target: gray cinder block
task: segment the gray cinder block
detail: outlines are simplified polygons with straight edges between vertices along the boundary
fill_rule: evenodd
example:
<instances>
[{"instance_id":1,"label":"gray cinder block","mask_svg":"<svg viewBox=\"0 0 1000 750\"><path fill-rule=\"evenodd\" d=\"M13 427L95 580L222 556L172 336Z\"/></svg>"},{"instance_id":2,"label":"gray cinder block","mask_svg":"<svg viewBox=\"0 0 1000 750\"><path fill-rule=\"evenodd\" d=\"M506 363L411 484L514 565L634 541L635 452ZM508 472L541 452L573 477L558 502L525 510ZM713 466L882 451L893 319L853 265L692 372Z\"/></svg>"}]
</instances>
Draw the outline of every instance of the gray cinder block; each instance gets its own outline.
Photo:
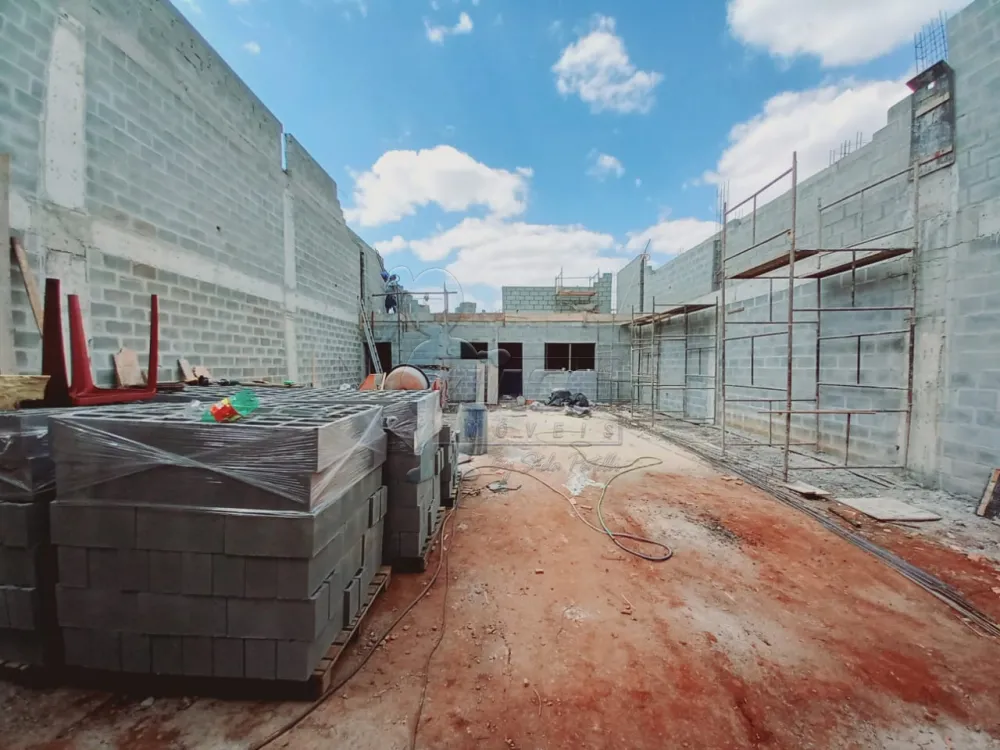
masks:
<instances>
[{"instance_id":1,"label":"gray cinder block","mask_svg":"<svg viewBox=\"0 0 1000 750\"><path fill-rule=\"evenodd\" d=\"M329 586L325 583L309 600L301 601L243 599L231 599L227 601L228 623L228 636L241 638L311 641L319 635L326 623L329 609Z\"/></svg>"},{"instance_id":2,"label":"gray cinder block","mask_svg":"<svg viewBox=\"0 0 1000 750\"><path fill-rule=\"evenodd\" d=\"M118 561L119 583L122 591L131 592L150 591L150 569L149 552L145 550L129 549L119 549L118 554Z\"/></svg>"},{"instance_id":3,"label":"gray cinder block","mask_svg":"<svg viewBox=\"0 0 1000 750\"><path fill-rule=\"evenodd\" d=\"M225 530L226 518L221 515L187 509L169 508L138 508L136 518L136 547L141 549L180 552L200 552L204 553L223 552L225 548Z\"/></svg>"},{"instance_id":4,"label":"gray cinder block","mask_svg":"<svg viewBox=\"0 0 1000 750\"><path fill-rule=\"evenodd\" d=\"M49 541L48 507L46 503L40 502L17 503L13 502L0 502L0 544L9 547L29 548Z\"/></svg>"},{"instance_id":5,"label":"gray cinder block","mask_svg":"<svg viewBox=\"0 0 1000 750\"><path fill-rule=\"evenodd\" d=\"M87 552L86 548L70 547L60 547L57 549L58 571L59 583L64 587L83 588L88 588L88 565Z\"/></svg>"},{"instance_id":6,"label":"gray cinder block","mask_svg":"<svg viewBox=\"0 0 1000 750\"><path fill-rule=\"evenodd\" d=\"M25 548L16 548L0 547L0 585L26 586L30 587L51 585L51 579L55 576L45 568L51 568L51 563L49 559L51 555L50 548L45 547Z\"/></svg>"},{"instance_id":7,"label":"gray cinder block","mask_svg":"<svg viewBox=\"0 0 1000 750\"><path fill-rule=\"evenodd\" d=\"M232 556L220 554L212 555L212 590L214 595L229 597L243 597L245 593L245 558L238 556Z\"/></svg>"},{"instance_id":8,"label":"gray cinder block","mask_svg":"<svg viewBox=\"0 0 1000 750\"><path fill-rule=\"evenodd\" d=\"M51 521L51 539L53 544L69 546L107 548L128 548L135 547L136 535L136 510L131 507L87 505L57 500L50 505Z\"/></svg>"},{"instance_id":9,"label":"gray cinder block","mask_svg":"<svg viewBox=\"0 0 1000 750\"><path fill-rule=\"evenodd\" d=\"M20 631L0 628L0 659L17 663L44 666L55 662L52 638L59 636L47 636L36 631Z\"/></svg>"},{"instance_id":10,"label":"gray cinder block","mask_svg":"<svg viewBox=\"0 0 1000 750\"><path fill-rule=\"evenodd\" d=\"M147 593L138 593L137 598L137 632L155 635L226 636L226 600L212 597Z\"/></svg>"},{"instance_id":11,"label":"gray cinder block","mask_svg":"<svg viewBox=\"0 0 1000 750\"><path fill-rule=\"evenodd\" d=\"M94 548L86 551L86 568L85 572L88 587L97 589L114 590L120 590L119 570L121 570L118 556L119 550Z\"/></svg>"},{"instance_id":12,"label":"gray cinder block","mask_svg":"<svg viewBox=\"0 0 1000 750\"><path fill-rule=\"evenodd\" d=\"M149 551L149 591L153 593L168 594L180 594L183 590L183 579L182 556L180 552Z\"/></svg>"},{"instance_id":13,"label":"gray cinder block","mask_svg":"<svg viewBox=\"0 0 1000 750\"><path fill-rule=\"evenodd\" d=\"M211 595L213 591L213 578L212 555L206 553L186 552L181 554L182 582L182 593L198 595Z\"/></svg>"},{"instance_id":14,"label":"gray cinder block","mask_svg":"<svg viewBox=\"0 0 1000 750\"><path fill-rule=\"evenodd\" d=\"M245 662L245 674L247 678L266 679L272 680L276 678L277 642L273 640L245 640L244 644Z\"/></svg>"},{"instance_id":15,"label":"gray cinder block","mask_svg":"<svg viewBox=\"0 0 1000 750\"><path fill-rule=\"evenodd\" d=\"M99 630L69 628L63 630L64 657L67 664L92 669L117 671L121 669L119 633Z\"/></svg>"},{"instance_id":16,"label":"gray cinder block","mask_svg":"<svg viewBox=\"0 0 1000 750\"><path fill-rule=\"evenodd\" d=\"M240 678L244 676L244 643L242 639L224 638L212 638L213 676L220 677Z\"/></svg>"},{"instance_id":17,"label":"gray cinder block","mask_svg":"<svg viewBox=\"0 0 1000 750\"><path fill-rule=\"evenodd\" d=\"M358 615L360 609L361 595L361 577L356 575L350 579L348 584L343 591L343 616L342 627L347 628L352 624L354 620Z\"/></svg>"},{"instance_id":18,"label":"gray cinder block","mask_svg":"<svg viewBox=\"0 0 1000 750\"><path fill-rule=\"evenodd\" d=\"M277 564L276 560L263 558L246 558L246 597L251 598L272 599L277 596L278 585Z\"/></svg>"},{"instance_id":19,"label":"gray cinder block","mask_svg":"<svg viewBox=\"0 0 1000 750\"><path fill-rule=\"evenodd\" d=\"M180 674L183 667L184 659L184 651L183 638L176 636L154 635L150 637L152 660L152 673L157 674Z\"/></svg>"},{"instance_id":20,"label":"gray cinder block","mask_svg":"<svg viewBox=\"0 0 1000 750\"><path fill-rule=\"evenodd\" d=\"M213 671L213 642L211 638L205 637L184 637L182 640L183 660L182 674L193 676L211 676ZM178 665L174 665L172 672L177 673Z\"/></svg>"},{"instance_id":21,"label":"gray cinder block","mask_svg":"<svg viewBox=\"0 0 1000 750\"><path fill-rule=\"evenodd\" d=\"M59 626L99 630L136 632L137 594L91 589L69 588L60 584L56 588L56 598Z\"/></svg>"},{"instance_id":22,"label":"gray cinder block","mask_svg":"<svg viewBox=\"0 0 1000 750\"><path fill-rule=\"evenodd\" d=\"M0 586L0 594L5 600L7 621L5 626L15 630L36 630L42 621L40 591L34 587Z\"/></svg>"},{"instance_id":23,"label":"gray cinder block","mask_svg":"<svg viewBox=\"0 0 1000 750\"><path fill-rule=\"evenodd\" d=\"M388 506L390 513L394 507L428 507L433 498L434 486L439 484L439 480L433 477L417 484L387 482L386 486L388 494Z\"/></svg>"},{"instance_id":24,"label":"gray cinder block","mask_svg":"<svg viewBox=\"0 0 1000 750\"><path fill-rule=\"evenodd\" d=\"M247 513L225 516L225 553L232 555L283 558L311 558L324 548L341 529L345 521L357 508L362 507L381 484L381 468L372 470L330 501L314 514L300 514L271 515Z\"/></svg>"},{"instance_id":25,"label":"gray cinder block","mask_svg":"<svg viewBox=\"0 0 1000 750\"><path fill-rule=\"evenodd\" d=\"M152 671L152 659L151 640L149 636L140 634L122 633L120 637L122 671L133 673L148 673Z\"/></svg>"}]
</instances>

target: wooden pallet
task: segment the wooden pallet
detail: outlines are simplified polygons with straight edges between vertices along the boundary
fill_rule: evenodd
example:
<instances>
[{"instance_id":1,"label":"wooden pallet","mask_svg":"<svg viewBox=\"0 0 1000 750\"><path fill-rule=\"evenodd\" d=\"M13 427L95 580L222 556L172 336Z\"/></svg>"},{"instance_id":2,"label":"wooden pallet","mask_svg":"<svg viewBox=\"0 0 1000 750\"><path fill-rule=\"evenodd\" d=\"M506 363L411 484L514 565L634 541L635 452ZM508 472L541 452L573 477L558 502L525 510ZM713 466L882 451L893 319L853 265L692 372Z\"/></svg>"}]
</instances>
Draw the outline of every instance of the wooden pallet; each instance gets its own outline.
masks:
<instances>
[{"instance_id":1,"label":"wooden pallet","mask_svg":"<svg viewBox=\"0 0 1000 750\"><path fill-rule=\"evenodd\" d=\"M136 674L70 667L66 667L57 674L58 683L128 695L138 696L198 696L237 700L314 701L322 697L333 683L334 669L349 643L354 639L366 620L376 599L388 587L392 572L390 566L382 566L368 587L358 615L338 635L308 680L302 682L251 678L232 678L201 676Z\"/></svg>"},{"instance_id":2,"label":"wooden pallet","mask_svg":"<svg viewBox=\"0 0 1000 750\"><path fill-rule=\"evenodd\" d=\"M339 659L350 642L355 638L362 623L366 618L375 600L389 586L392 570L391 566L382 566L379 570L370 584L358 613L349 626L341 631L328 651L314 671L309 683L317 698L325 694L332 684L333 671Z\"/></svg>"},{"instance_id":3,"label":"wooden pallet","mask_svg":"<svg viewBox=\"0 0 1000 750\"><path fill-rule=\"evenodd\" d=\"M422 573L426 571L429 558L438 541L438 534L448 509L441 507L438 512L435 521L433 531L429 534L420 557L401 557L394 561L392 567L393 571L399 573Z\"/></svg>"}]
</instances>

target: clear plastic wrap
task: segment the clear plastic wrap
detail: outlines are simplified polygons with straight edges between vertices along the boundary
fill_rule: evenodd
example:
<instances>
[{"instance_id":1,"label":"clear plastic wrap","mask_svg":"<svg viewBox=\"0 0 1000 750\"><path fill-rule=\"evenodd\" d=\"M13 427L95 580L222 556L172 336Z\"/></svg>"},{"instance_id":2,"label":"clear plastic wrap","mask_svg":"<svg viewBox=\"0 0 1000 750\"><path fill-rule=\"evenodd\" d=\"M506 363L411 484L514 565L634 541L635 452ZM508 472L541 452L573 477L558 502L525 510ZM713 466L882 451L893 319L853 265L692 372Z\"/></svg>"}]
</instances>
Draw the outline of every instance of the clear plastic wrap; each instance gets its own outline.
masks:
<instances>
[{"instance_id":1,"label":"clear plastic wrap","mask_svg":"<svg viewBox=\"0 0 1000 750\"><path fill-rule=\"evenodd\" d=\"M50 416L66 410L41 409L0 412L0 501L30 502L35 496L50 492L55 486L54 467L51 460L48 435L48 421Z\"/></svg>"},{"instance_id":2,"label":"clear plastic wrap","mask_svg":"<svg viewBox=\"0 0 1000 750\"><path fill-rule=\"evenodd\" d=\"M310 404L289 404L278 407L265 404L247 418L231 423L205 423L182 404L141 404L109 410L96 409L51 417L50 436L59 501L184 507L204 510L315 513L385 461L386 449L382 410L374 406L348 404L319 410Z\"/></svg>"},{"instance_id":3,"label":"clear plastic wrap","mask_svg":"<svg viewBox=\"0 0 1000 750\"><path fill-rule=\"evenodd\" d=\"M384 429L391 434L389 446L391 451L402 450L419 456L430 441L435 441L442 428L443 420L439 390L409 391L354 391L329 388L318 388L288 393L283 397L276 394L272 401L266 402L279 409L284 405L299 407L303 403L335 406L345 404L378 406L382 408Z\"/></svg>"}]
</instances>

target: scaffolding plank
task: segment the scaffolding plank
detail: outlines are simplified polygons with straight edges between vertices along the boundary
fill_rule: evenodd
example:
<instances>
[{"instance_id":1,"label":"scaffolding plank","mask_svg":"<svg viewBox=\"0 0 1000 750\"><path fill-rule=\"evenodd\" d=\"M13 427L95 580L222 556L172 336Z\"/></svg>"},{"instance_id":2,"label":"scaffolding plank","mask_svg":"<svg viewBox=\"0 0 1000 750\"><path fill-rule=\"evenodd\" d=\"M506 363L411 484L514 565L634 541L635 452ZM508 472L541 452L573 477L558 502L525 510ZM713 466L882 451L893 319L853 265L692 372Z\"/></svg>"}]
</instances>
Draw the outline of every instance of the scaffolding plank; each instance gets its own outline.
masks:
<instances>
[{"instance_id":1,"label":"scaffolding plank","mask_svg":"<svg viewBox=\"0 0 1000 750\"><path fill-rule=\"evenodd\" d=\"M780 255L760 264L728 277L730 279L751 279L760 277L777 270L788 266L790 253L786 252ZM795 261L799 262L822 252L817 250L804 250L800 249L795 251Z\"/></svg>"},{"instance_id":2,"label":"scaffolding plank","mask_svg":"<svg viewBox=\"0 0 1000 750\"><path fill-rule=\"evenodd\" d=\"M715 303L711 304L686 304L671 308L667 310L649 314L635 319L631 321L632 325L639 326L647 325L652 323L661 322L666 319L678 315L689 314L707 309L715 308Z\"/></svg>"},{"instance_id":3,"label":"scaffolding plank","mask_svg":"<svg viewBox=\"0 0 1000 750\"><path fill-rule=\"evenodd\" d=\"M913 248L890 248L877 251L853 261L847 261L831 267L803 275L801 278L814 279L822 279L850 271L852 268L858 269L911 253Z\"/></svg>"}]
</instances>

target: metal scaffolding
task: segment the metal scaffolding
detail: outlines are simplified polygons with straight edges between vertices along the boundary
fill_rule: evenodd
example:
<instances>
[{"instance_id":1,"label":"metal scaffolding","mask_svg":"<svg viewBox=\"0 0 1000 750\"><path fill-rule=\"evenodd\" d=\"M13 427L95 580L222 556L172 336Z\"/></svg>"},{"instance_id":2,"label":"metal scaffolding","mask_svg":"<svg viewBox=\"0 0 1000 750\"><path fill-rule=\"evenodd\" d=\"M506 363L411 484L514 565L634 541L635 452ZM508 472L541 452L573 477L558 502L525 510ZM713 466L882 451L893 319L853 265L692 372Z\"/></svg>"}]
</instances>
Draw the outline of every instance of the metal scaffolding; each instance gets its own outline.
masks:
<instances>
[{"instance_id":1,"label":"metal scaffolding","mask_svg":"<svg viewBox=\"0 0 1000 750\"><path fill-rule=\"evenodd\" d=\"M630 400L631 414L635 419L637 406L641 414L643 389L647 386L650 396L649 410L651 425L655 427L657 415L697 424L715 424L716 400L714 396L716 377L714 366L717 356L718 303L658 304L653 297L651 313L636 317L634 305L629 323L630 346L631 386ZM660 367L663 343L682 342L683 348L681 383L660 383ZM693 391L711 391L714 395L710 398L711 416L695 417L690 414L688 394ZM709 333L692 333L690 323L690 315L714 309L714 319ZM660 409L660 395L662 391L680 392L681 410ZM664 335L659 332L660 327L679 317L683 320L683 335ZM704 385L692 385L693 379L700 379ZM705 366L709 363L714 364L710 373ZM645 357L647 373L642 368ZM697 364L696 368L692 367L693 358Z\"/></svg>"},{"instance_id":2,"label":"metal scaffolding","mask_svg":"<svg viewBox=\"0 0 1000 750\"><path fill-rule=\"evenodd\" d=\"M726 423L730 404L765 404L765 409L750 409L768 416L768 442L743 434L737 436L752 442L783 449L783 475L787 481L791 454L807 457L824 466L797 466L795 470L872 469L903 469L907 464L912 406L916 288L915 259L918 239L919 167L911 167L865 186L826 205L818 204L817 247L799 248L796 231L798 212L798 159L794 153L791 167L741 203L724 207L722 227L720 347L722 451L736 434ZM856 415L899 414L902 419L902 463L890 465L860 465L851 463L851 427ZM864 201L867 191L906 176L912 183L912 226L864 238ZM909 303L904 305L856 306L857 270L901 257L908 258ZM905 337L907 369L899 385L877 385L861 382L862 339L892 336ZM824 248L822 241L826 212L857 198L861 204L861 241L845 247ZM790 177L790 225L764 239L757 240L757 214L760 195ZM730 281L768 281L768 320L731 320L728 295ZM895 391L905 393L905 407L897 409L827 408L823 402L827 388L857 388L866 391ZM794 344L799 326L815 326L815 369L814 394L809 398L794 398ZM820 374L824 341L853 339L857 342L855 382L823 382ZM907 323L892 329L823 335L824 319L878 311L895 311L907 314ZM755 383L755 350L759 338L786 337L785 387ZM795 449L799 446L810 446L818 453L822 448L821 416L842 415L846 423L843 464L837 464ZM731 383L726 369L727 347L731 341L750 341L749 382ZM750 246L730 255L728 226L731 215L750 205ZM823 306L822 280L850 273L850 306ZM751 267L733 271L733 262L739 257L785 238L789 248ZM792 420L795 415L815 415L815 441L792 442ZM773 305L774 286L787 280L787 317L775 319ZM795 290L815 281L816 307L796 307ZM727 336L730 326L785 325L783 330ZM913 244L907 247L871 247L872 243L890 241L894 236L912 232ZM729 398L728 387L766 393L759 396ZM775 443L774 416L784 417L784 436ZM815 319L796 319L796 313L814 313ZM823 259L833 257L834 265L823 268Z\"/></svg>"}]
</instances>

